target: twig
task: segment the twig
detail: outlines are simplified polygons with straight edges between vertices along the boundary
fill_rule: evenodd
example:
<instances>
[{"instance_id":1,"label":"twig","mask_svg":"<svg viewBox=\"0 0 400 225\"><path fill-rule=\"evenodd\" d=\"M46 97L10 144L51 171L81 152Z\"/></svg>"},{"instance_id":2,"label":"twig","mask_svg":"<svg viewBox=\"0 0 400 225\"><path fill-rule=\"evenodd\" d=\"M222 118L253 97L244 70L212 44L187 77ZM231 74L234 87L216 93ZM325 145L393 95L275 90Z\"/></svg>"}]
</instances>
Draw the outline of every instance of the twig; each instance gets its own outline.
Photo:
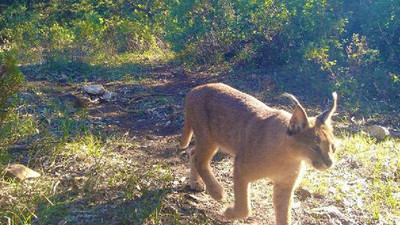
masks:
<instances>
[{"instance_id":1,"label":"twig","mask_svg":"<svg viewBox=\"0 0 400 225\"><path fill-rule=\"evenodd\" d=\"M53 207L54 205L54 203L48 198L43 194L42 195Z\"/></svg>"},{"instance_id":2,"label":"twig","mask_svg":"<svg viewBox=\"0 0 400 225\"><path fill-rule=\"evenodd\" d=\"M52 189L52 190L53 193L51 194L55 195L56 191L57 188L60 183L59 179L54 185Z\"/></svg>"}]
</instances>

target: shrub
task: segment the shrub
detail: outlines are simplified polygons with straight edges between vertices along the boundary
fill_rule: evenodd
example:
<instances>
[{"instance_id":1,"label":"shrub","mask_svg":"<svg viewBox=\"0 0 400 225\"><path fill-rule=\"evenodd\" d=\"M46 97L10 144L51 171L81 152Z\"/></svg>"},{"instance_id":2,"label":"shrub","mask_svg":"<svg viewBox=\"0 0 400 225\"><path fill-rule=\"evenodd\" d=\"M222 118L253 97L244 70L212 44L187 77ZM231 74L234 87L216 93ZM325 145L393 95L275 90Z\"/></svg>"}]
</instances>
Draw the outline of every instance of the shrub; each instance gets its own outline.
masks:
<instances>
[{"instance_id":1,"label":"shrub","mask_svg":"<svg viewBox=\"0 0 400 225\"><path fill-rule=\"evenodd\" d=\"M4 119L7 114L7 109L9 105L8 99L12 96L18 91L22 84L24 79L22 73L19 69L16 64L17 60L16 52L2 52L0 55L0 93L1 91L0 98L0 126Z\"/></svg>"}]
</instances>

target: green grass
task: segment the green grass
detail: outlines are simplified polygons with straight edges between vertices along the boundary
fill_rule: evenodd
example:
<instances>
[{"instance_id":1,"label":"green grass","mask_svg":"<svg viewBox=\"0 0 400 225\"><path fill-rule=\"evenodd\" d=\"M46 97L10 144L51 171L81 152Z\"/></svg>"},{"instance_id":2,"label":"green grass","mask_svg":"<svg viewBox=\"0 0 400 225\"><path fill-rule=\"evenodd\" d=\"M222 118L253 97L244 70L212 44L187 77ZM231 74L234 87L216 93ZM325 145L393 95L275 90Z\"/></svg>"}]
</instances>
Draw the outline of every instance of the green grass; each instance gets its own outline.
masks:
<instances>
[{"instance_id":1,"label":"green grass","mask_svg":"<svg viewBox=\"0 0 400 225\"><path fill-rule=\"evenodd\" d=\"M0 224L46 224L57 224L63 221L73 224L78 222L99 223L117 221L123 224L214 224L215 220L205 213L187 207L184 213L177 208L184 200L177 198L171 200L170 196L174 194L173 181L177 179L170 165L158 158L148 163L143 161L143 154L149 154L137 138L128 133L121 133L117 131L105 133L99 126L92 122L86 109L72 110L57 99L49 97L62 90L46 87L31 87L26 90L31 96L23 95L15 99L14 106L0 130L0 164L4 165L11 161L17 162L21 159L27 159L27 165L43 174L39 179L21 182L4 178L4 170L0 170ZM351 134L343 133L338 136L338 150L336 166L329 171L321 172L310 170L305 176L300 186L308 191L319 200L318 207L336 205L345 215L354 219L363 214L362 222L369 224L383 223L392 224L400 219L400 210L400 141L396 139L388 139L382 142L377 142L362 133ZM178 114L173 107L175 101L173 96L153 96L151 91L148 95L135 102L135 110L156 115L159 113ZM11 152L6 149L17 143L25 143L25 149L20 152ZM132 76L132 83L142 83L141 76ZM139 140L146 142L150 140Z\"/></svg>"},{"instance_id":2,"label":"green grass","mask_svg":"<svg viewBox=\"0 0 400 225\"><path fill-rule=\"evenodd\" d=\"M334 168L327 172L319 172L311 170L305 177L300 186L308 190L313 193L317 193L337 201L335 204L340 205L344 210L357 212L366 215L371 223L381 222L391 224L395 223L400 217L400 181L399 177L400 155L400 141L397 139L390 139L380 142L378 142L362 133L356 134L344 134L339 140L339 152L337 156L337 164Z\"/></svg>"},{"instance_id":3,"label":"green grass","mask_svg":"<svg viewBox=\"0 0 400 225\"><path fill-rule=\"evenodd\" d=\"M5 147L11 145L16 142L25 140L36 133L37 133L37 125L35 120L31 114L19 115L13 112L8 115L5 121L0 128L0 132L1 146Z\"/></svg>"},{"instance_id":4,"label":"green grass","mask_svg":"<svg viewBox=\"0 0 400 225\"><path fill-rule=\"evenodd\" d=\"M108 210L122 211L117 214L118 220L129 222L150 221L155 224L162 224L161 219L165 219L161 210L163 200L169 191L173 175L167 165L159 164L144 164L118 154L121 147L132 146L128 143L114 142L91 134L87 134L74 140L53 147L47 146L51 150L46 153L54 155L47 156L53 158L55 162L43 169L43 176L36 181L22 183L12 180L2 184L10 189L1 191L2 199L7 195L15 197L9 202L1 202L0 217L11 219L11 224L56 224L63 219L75 224L80 218L74 210L85 212L90 215L101 217L95 206L101 207L104 202L100 199L105 195L109 195L116 199L111 202L104 203L117 206L126 204L131 206ZM58 176L54 172L63 173Z\"/></svg>"},{"instance_id":5,"label":"green grass","mask_svg":"<svg viewBox=\"0 0 400 225\"><path fill-rule=\"evenodd\" d=\"M0 163L4 165L21 157L28 157L28 166L40 172L42 176L36 180L20 182L15 180L6 179L2 169L0 180L0 224L56 224L63 220L73 224L81 220L83 215L93 215L92 221L101 220L102 212L106 209L116 215L116 219L128 223L135 223L139 221L150 221L154 224L164 224L160 221L177 221L177 215L162 211L164 199L169 192L173 175L167 164L161 163L144 164L119 152L126 151L135 151L136 143L127 133L102 134L91 123L84 108L70 114L67 107L55 99L48 98L47 91L38 87L28 89L32 96L29 102L22 99L16 101L14 110L10 112L1 129L0 143ZM24 150L18 154L10 153L7 148L17 142L27 143ZM102 200L105 196L110 196L109 200Z\"/></svg>"},{"instance_id":6,"label":"green grass","mask_svg":"<svg viewBox=\"0 0 400 225\"><path fill-rule=\"evenodd\" d=\"M105 149L102 148L102 144L100 139L89 132L88 134L82 136L72 142L66 143L63 147L62 154L65 156L73 155L80 158L91 157L100 157L104 154L105 150Z\"/></svg>"}]
</instances>

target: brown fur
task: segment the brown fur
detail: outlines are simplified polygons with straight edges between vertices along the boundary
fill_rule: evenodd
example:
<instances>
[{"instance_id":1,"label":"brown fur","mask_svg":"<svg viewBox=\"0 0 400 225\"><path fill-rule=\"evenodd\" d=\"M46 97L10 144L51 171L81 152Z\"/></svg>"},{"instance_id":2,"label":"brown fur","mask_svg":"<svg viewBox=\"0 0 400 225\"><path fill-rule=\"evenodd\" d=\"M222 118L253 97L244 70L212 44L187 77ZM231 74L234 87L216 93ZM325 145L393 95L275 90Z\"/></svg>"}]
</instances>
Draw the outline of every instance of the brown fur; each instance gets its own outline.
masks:
<instances>
[{"instance_id":1,"label":"brown fur","mask_svg":"<svg viewBox=\"0 0 400 225\"><path fill-rule=\"evenodd\" d=\"M332 107L317 117L308 117L305 111L294 96L286 94L296 105L293 115L283 110L270 108L255 98L221 83L201 85L190 91L186 99L185 112L185 122L181 142L183 148L188 146L193 133L196 138L195 148L189 151L191 172L190 177L190 184L193 189L204 190L204 183L207 191L215 200L221 200L224 196L224 190L214 176L210 166L211 159L218 149L235 156L234 163L234 187L235 201L234 206L227 208L224 213L225 217L231 219L238 219L247 217L251 212L248 193L250 182L263 178L269 178L273 183L273 200L277 225L283 225L290 224L290 213L293 191L304 167L304 162L308 162L317 169L324 170L332 166L331 155L334 151L334 138L330 124L331 117L336 108L336 93L334 93L334 103Z\"/></svg>"}]
</instances>

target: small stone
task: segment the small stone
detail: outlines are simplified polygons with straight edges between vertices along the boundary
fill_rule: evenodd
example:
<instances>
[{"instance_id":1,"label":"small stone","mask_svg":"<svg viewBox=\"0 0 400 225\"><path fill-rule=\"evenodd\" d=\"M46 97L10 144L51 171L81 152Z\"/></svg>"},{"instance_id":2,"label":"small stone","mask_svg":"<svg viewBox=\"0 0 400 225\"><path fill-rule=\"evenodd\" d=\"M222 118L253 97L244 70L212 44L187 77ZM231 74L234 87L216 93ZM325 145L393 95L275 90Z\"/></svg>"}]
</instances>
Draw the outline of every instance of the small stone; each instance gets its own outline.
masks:
<instances>
[{"instance_id":1,"label":"small stone","mask_svg":"<svg viewBox=\"0 0 400 225\"><path fill-rule=\"evenodd\" d=\"M105 92L107 93L103 94L102 99L106 101L110 101L114 100L117 95L117 94L118 93L114 92L110 91L112 92Z\"/></svg>"},{"instance_id":2,"label":"small stone","mask_svg":"<svg viewBox=\"0 0 400 225\"><path fill-rule=\"evenodd\" d=\"M106 91L106 89L101 85L84 85L83 87L83 91L88 94L95 95L101 95L105 93Z\"/></svg>"},{"instance_id":3,"label":"small stone","mask_svg":"<svg viewBox=\"0 0 400 225\"><path fill-rule=\"evenodd\" d=\"M389 130L385 127L378 125L373 125L367 128L369 132L370 136L371 137L375 138L379 141L381 141L387 138L390 134Z\"/></svg>"},{"instance_id":4,"label":"small stone","mask_svg":"<svg viewBox=\"0 0 400 225\"><path fill-rule=\"evenodd\" d=\"M15 178L21 181L30 178L37 178L41 176L40 173L37 172L23 165L19 164L12 164L8 166L6 170L6 176L10 177Z\"/></svg>"}]
</instances>

